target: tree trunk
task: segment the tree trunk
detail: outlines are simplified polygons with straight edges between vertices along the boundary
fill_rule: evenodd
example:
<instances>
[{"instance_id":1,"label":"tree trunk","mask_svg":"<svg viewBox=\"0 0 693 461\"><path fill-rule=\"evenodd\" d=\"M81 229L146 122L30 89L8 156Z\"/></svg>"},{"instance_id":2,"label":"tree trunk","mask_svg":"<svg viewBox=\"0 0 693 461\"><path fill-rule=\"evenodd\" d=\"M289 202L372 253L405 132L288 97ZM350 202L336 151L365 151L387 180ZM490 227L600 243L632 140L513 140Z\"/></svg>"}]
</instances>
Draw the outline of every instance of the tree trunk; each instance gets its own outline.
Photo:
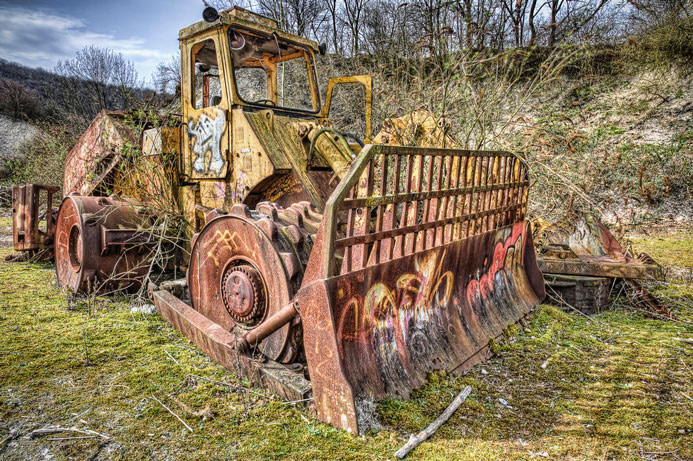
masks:
<instances>
[{"instance_id":1,"label":"tree trunk","mask_svg":"<svg viewBox=\"0 0 693 461\"><path fill-rule=\"evenodd\" d=\"M556 40L556 34L557 22L556 24L558 10L559 6L559 0L552 0L551 5L551 15L550 32L548 42L548 47L554 47Z\"/></svg>"}]
</instances>

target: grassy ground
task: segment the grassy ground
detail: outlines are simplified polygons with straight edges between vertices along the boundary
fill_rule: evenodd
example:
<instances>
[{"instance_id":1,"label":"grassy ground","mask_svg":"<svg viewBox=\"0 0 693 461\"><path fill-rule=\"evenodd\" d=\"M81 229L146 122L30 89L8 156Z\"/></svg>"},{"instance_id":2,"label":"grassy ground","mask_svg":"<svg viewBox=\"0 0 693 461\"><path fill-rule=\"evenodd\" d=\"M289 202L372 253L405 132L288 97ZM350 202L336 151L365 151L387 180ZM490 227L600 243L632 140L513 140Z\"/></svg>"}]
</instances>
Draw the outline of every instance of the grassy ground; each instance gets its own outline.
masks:
<instances>
[{"instance_id":1,"label":"grassy ground","mask_svg":"<svg viewBox=\"0 0 693 461\"><path fill-rule=\"evenodd\" d=\"M655 260L666 268L674 278L693 279L693 236L693 230L689 230L665 235L636 236L628 239L628 243L631 243L638 252L644 252L653 256Z\"/></svg>"},{"instance_id":2,"label":"grassy ground","mask_svg":"<svg viewBox=\"0 0 693 461\"><path fill-rule=\"evenodd\" d=\"M468 384L474 389L469 399L435 435L412 452L411 459L638 459L642 458L693 459L693 356L690 345L675 338L693 338L692 323L656 321L626 309L610 311L589 319L540 305L525 328L515 328L494 357L459 378L437 374L408 401L387 400L379 403L380 419L388 429L361 437L352 436L317 421L307 410L288 404L260 388L252 387L212 362L157 315L134 314L124 300L69 300L56 287L53 266L33 263L0 263L0 457L11 459L147 459L335 459L388 459L406 440L410 432L421 430L440 414L458 391ZM48 425L72 426L109 435L109 439L66 432L27 438L27 433ZM683 319L692 319L693 292L682 283L668 286L683 301L671 308ZM656 258L680 239L648 240L647 251ZM192 432L161 405L181 416ZM688 239L682 252L693 250ZM0 248L0 257L11 250Z\"/></svg>"}]
</instances>

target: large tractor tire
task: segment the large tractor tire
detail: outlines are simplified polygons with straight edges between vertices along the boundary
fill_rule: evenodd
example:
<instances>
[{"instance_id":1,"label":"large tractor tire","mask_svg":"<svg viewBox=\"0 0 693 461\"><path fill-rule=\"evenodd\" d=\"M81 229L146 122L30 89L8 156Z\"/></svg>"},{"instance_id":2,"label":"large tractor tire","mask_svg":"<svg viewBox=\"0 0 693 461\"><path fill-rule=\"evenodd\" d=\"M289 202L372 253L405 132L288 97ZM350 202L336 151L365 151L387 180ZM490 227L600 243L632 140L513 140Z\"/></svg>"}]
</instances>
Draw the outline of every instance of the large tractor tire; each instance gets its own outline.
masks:
<instances>
[{"instance_id":1,"label":"large tractor tire","mask_svg":"<svg viewBox=\"0 0 693 461\"><path fill-rule=\"evenodd\" d=\"M241 336L290 303L300 285L321 217L307 202L296 203L285 209L269 202L262 202L253 211L245 205L235 205L228 214L214 210L205 226L194 237L187 277L192 306L206 317L220 326ZM299 356L301 347L301 329L298 321L283 326L258 346L264 356L283 363L293 362Z\"/></svg>"},{"instance_id":2,"label":"large tractor tire","mask_svg":"<svg viewBox=\"0 0 693 461\"><path fill-rule=\"evenodd\" d=\"M59 285L75 293L93 292L100 293L108 293L116 291L134 291L140 288L143 278L148 273L151 250L150 234L141 230L146 220L134 205L129 202L111 197L99 197L70 195L64 199L59 209L56 223L55 246L55 260L57 277Z\"/></svg>"}]
</instances>

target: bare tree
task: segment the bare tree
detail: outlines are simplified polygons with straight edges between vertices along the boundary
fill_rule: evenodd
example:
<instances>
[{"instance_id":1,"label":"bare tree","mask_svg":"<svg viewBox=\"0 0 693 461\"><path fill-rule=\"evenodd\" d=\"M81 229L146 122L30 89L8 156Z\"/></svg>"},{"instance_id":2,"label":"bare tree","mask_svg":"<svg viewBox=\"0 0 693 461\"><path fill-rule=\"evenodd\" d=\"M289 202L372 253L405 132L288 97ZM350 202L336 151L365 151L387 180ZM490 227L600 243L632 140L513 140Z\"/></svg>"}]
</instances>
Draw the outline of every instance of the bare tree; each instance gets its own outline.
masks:
<instances>
[{"instance_id":1,"label":"bare tree","mask_svg":"<svg viewBox=\"0 0 693 461\"><path fill-rule=\"evenodd\" d=\"M325 4L328 10L330 20L333 50L336 53L342 53L342 49L339 45L339 37L338 26L339 22L338 18L341 13L340 8L340 4L338 0L326 0Z\"/></svg>"},{"instance_id":2,"label":"bare tree","mask_svg":"<svg viewBox=\"0 0 693 461\"><path fill-rule=\"evenodd\" d=\"M29 89L17 81L6 79L0 80L0 111L14 118L21 119L32 119L41 114L42 108L40 97L37 92Z\"/></svg>"},{"instance_id":3,"label":"bare tree","mask_svg":"<svg viewBox=\"0 0 693 461\"><path fill-rule=\"evenodd\" d=\"M368 0L344 0L344 20L349 30L351 41L351 54L354 55L358 54L360 49L361 28L363 19L363 14L370 1Z\"/></svg>"},{"instance_id":4,"label":"bare tree","mask_svg":"<svg viewBox=\"0 0 693 461\"><path fill-rule=\"evenodd\" d=\"M169 93L176 94L180 92L181 72L180 68L181 64L180 59L180 54L177 55L171 57L169 61L165 62L160 62L157 67L153 76L153 80L157 90L161 93Z\"/></svg>"},{"instance_id":5,"label":"bare tree","mask_svg":"<svg viewBox=\"0 0 693 461\"><path fill-rule=\"evenodd\" d=\"M65 77L64 84L75 88L67 88L67 95L72 94L74 98L73 107L77 106L80 113L89 119L93 118L100 110L126 109L134 102L133 89L140 87L137 73L132 62L125 59L121 53L117 53L107 48L101 48L94 46L88 46L77 52L76 58L59 61L55 72Z\"/></svg>"},{"instance_id":6,"label":"bare tree","mask_svg":"<svg viewBox=\"0 0 693 461\"><path fill-rule=\"evenodd\" d=\"M535 19L537 15L545 4L546 3L542 3L537 10L537 0L531 0L530 2L528 20L528 26L530 31L529 46L532 46L536 44L536 36L537 36L535 23Z\"/></svg>"}]
</instances>

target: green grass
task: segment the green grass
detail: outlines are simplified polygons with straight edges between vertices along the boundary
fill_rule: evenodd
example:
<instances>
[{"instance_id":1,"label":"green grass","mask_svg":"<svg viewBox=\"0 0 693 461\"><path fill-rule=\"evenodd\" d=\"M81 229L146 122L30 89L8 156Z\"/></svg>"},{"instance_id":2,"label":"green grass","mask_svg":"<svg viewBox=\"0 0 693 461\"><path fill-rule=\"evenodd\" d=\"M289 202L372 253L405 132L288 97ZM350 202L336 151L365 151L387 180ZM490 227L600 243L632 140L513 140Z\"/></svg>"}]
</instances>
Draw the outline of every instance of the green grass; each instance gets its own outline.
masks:
<instances>
[{"instance_id":1,"label":"green grass","mask_svg":"<svg viewBox=\"0 0 693 461\"><path fill-rule=\"evenodd\" d=\"M693 229L686 232L679 232L665 235L645 236L639 236L628 238L636 252L643 252L647 253L651 256L659 263L665 266L679 267L684 268L693 268Z\"/></svg>"},{"instance_id":2,"label":"green grass","mask_svg":"<svg viewBox=\"0 0 693 461\"><path fill-rule=\"evenodd\" d=\"M690 346L673 338L693 336L691 324L652 320L627 310L608 311L590 320L541 305L524 328L516 329L499 347L499 354L462 376L431 375L430 382L406 401L388 399L379 403L378 414L388 429L358 438L319 422L304 408L294 408L263 389L255 388L214 363L159 317L133 313L125 301L101 299L70 301L56 287L53 266L33 263L0 263L0 442L13 430L21 436L1 447L0 456L10 459L42 458L45 449L57 459L84 459L98 452L103 459L273 459L389 459L412 432L419 431L435 419L467 383L474 389L469 399L437 433L413 452L410 459L544 459L536 453L546 452L552 459L633 459L664 452L663 458L692 459L693 451L693 357ZM21 437L33 430L51 424L96 430L112 437L108 444L95 439L49 440L78 434L57 434L28 440ZM158 398L192 427L192 433L152 398ZM207 407L213 419L193 415ZM212 381L228 382L237 388L221 385ZM511 408L503 406L498 399L503 397ZM0 257L10 251L1 248Z\"/></svg>"}]
</instances>

